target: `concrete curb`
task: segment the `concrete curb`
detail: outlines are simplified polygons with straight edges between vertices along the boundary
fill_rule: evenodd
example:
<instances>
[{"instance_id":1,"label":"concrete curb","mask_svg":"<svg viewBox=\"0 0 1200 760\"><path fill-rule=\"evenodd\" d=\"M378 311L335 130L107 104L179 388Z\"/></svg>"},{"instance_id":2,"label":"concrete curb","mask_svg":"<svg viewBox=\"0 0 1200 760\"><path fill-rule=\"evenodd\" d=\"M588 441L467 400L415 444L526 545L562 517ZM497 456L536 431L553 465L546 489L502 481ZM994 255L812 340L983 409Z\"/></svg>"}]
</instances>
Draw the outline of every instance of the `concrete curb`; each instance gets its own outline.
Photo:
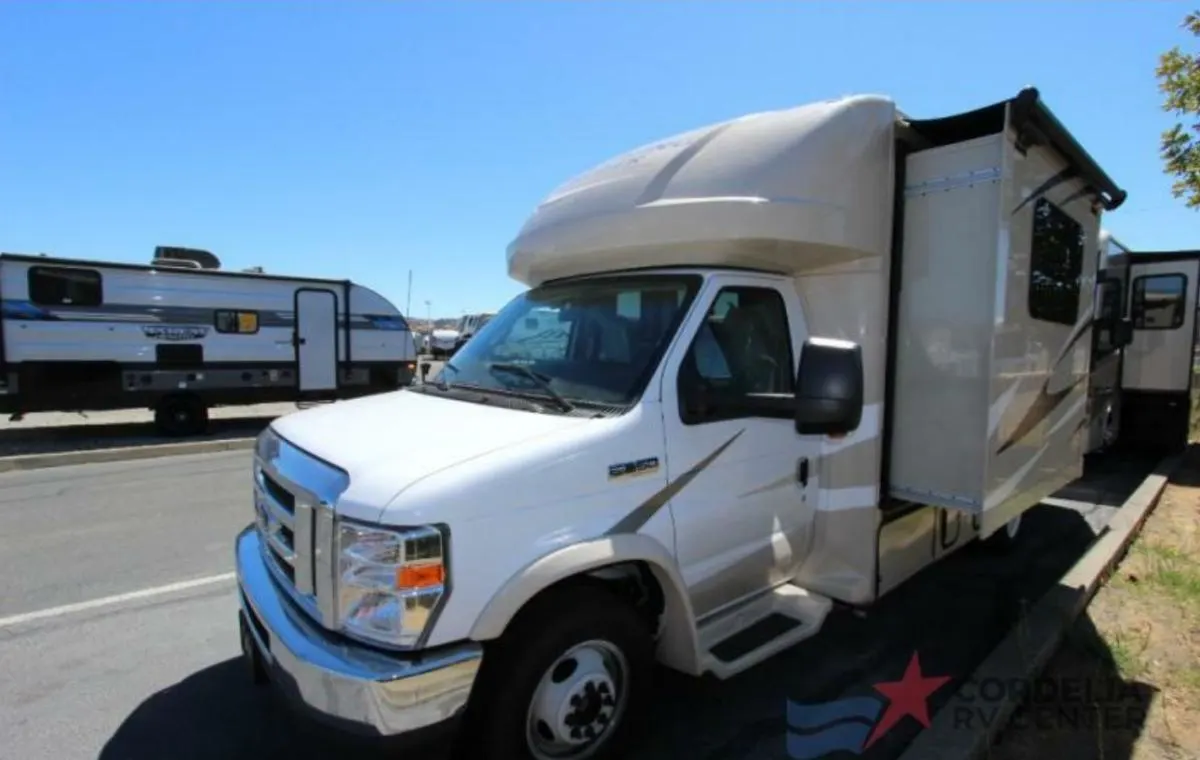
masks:
<instances>
[{"instance_id":1,"label":"concrete curb","mask_svg":"<svg viewBox=\"0 0 1200 760\"><path fill-rule=\"evenodd\" d=\"M170 456L252 449L255 437L214 440L108 448L90 449L0 457L0 473L90 463L137 460Z\"/></svg>"},{"instance_id":2,"label":"concrete curb","mask_svg":"<svg viewBox=\"0 0 1200 760\"><path fill-rule=\"evenodd\" d=\"M1182 459L1181 454L1165 458L1124 503L1092 546L1060 580L1056 586L1043 595L963 684L1030 682L1037 677L1058 649L1066 633L1123 556L1158 501L1172 474ZM960 686L959 690L934 716L929 728L921 732L900 756L900 760L974 760L984 756L1021 703L1019 688L1006 688L1001 700L986 702ZM969 726L956 725L965 714L970 716Z\"/></svg>"}]
</instances>

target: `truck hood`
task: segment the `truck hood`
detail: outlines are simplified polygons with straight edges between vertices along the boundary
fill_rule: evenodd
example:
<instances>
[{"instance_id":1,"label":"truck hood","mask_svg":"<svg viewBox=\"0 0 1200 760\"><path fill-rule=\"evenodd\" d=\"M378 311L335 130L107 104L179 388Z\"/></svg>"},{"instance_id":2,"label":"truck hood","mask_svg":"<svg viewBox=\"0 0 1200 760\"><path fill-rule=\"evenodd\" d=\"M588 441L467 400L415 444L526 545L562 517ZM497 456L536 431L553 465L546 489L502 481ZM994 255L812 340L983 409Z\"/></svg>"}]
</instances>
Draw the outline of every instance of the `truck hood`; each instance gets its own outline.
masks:
<instances>
[{"instance_id":1,"label":"truck hood","mask_svg":"<svg viewBox=\"0 0 1200 760\"><path fill-rule=\"evenodd\" d=\"M375 520L395 497L420 480L454 466L527 441L587 424L584 418L509 409L401 390L305 410L282 417L272 423L273 431L292 444L348 473L350 484L339 501L338 512L354 519Z\"/></svg>"}]
</instances>

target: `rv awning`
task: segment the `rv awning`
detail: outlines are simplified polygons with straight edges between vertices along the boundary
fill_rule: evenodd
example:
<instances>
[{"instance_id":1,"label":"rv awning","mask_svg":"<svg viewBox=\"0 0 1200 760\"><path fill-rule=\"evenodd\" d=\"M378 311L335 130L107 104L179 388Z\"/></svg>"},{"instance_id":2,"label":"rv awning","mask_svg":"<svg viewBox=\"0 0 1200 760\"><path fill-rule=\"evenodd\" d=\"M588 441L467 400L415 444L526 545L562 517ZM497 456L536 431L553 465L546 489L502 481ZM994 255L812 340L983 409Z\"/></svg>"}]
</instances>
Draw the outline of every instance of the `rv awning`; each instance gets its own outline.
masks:
<instances>
[{"instance_id":1,"label":"rv awning","mask_svg":"<svg viewBox=\"0 0 1200 760\"><path fill-rule=\"evenodd\" d=\"M1127 195L1090 155L1042 101L1036 88L1030 87L1022 90L1013 98L974 110L946 117L922 120L909 120L909 124L920 136L937 146L997 133L1004 129L1006 113L1011 113L1011 123L1026 145L1039 144L1051 147L1062 156L1072 170L1092 188L1106 210L1111 211L1123 204Z\"/></svg>"}]
</instances>

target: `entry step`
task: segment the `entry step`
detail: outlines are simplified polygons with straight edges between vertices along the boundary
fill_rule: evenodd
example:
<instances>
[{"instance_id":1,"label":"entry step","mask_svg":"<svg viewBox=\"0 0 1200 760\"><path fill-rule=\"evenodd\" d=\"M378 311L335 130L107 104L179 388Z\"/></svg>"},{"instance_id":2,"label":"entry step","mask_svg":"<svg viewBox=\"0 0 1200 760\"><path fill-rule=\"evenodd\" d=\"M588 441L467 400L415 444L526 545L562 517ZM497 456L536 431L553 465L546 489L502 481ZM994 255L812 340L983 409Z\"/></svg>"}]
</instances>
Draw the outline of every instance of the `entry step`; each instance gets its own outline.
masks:
<instances>
[{"instance_id":1,"label":"entry step","mask_svg":"<svg viewBox=\"0 0 1200 760\"><path fill-rule=\"evenodd\" d=\"M816 634L833 607L830 599L790 584L782 586L722 613L701 625L699 636L705 655L704 669L723 679L731 677Z\"/></svg>"}]
</instances>

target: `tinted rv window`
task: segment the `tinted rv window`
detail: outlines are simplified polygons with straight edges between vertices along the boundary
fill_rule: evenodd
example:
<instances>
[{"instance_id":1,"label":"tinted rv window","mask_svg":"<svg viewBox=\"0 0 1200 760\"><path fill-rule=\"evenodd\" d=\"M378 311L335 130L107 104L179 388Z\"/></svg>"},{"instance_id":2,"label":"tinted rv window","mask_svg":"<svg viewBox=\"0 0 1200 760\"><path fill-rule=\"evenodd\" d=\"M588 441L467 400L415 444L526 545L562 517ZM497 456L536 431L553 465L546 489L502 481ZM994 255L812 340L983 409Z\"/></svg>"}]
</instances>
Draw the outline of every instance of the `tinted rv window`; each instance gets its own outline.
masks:
<instances>
[{"instance_id":1,"label":"tinted rv window","mask_svg":"<svg viewBox=\"0 0 1200 760\"><path fill-rule=\"evenodd\" d=\"M217 310L214 314L214 326L218 333L247 334L257 333L259 326L258 312L251 311Z\"/></svg>"},{"instance_id":2,"label":"tinted rv window","mask_svg":"<svg viewBox=\"0 0 1200 760\"><path fill-rule=\"evenodd\" d=\"M1072 326L1078 318L1084 246L1084 232L1081 225L1052 203L1042 197L1034 206L1028 303L1029 314L1035 319Z\"/></svg>"},{"instance_id":3,"label":"tinted rv window","mask_svg":"<svg viewBox=\"0 0 1200 760\"><path fill-rule=\"evenodd\" d=\"M1183 274L1172 273L1137 277L1133 282L1131 305L1131 314L1134 328L1143 330L1164 329L1176 329L1185 322L1185 310L1186 278Z\"/></svg>"},{"instance_id":4,"label":"tinted rv window","mask_svg":"<svg viewBox=\"0 0 1200 760\"><path fill-rule=\"evenodd\" d=\"M100 274L93 270L53 267L35 266L29 269L28 278L29 299L35 304L44 305L95 306L102 304L102 287Z\"/></svg>"}]
</instances>

